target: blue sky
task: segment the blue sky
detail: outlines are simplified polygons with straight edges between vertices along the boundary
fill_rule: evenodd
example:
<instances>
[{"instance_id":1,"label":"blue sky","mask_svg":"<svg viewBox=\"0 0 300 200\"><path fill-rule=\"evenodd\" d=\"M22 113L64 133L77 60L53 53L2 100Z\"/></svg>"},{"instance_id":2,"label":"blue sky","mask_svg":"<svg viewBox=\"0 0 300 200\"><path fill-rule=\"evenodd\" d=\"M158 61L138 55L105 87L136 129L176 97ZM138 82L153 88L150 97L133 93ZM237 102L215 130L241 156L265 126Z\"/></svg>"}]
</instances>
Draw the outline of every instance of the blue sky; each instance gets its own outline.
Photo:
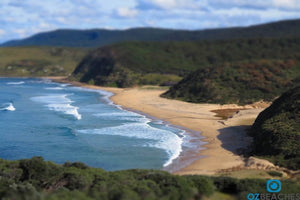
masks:
<instances>
[{"instance_id":1,"label":"blue sky","mask_svg":"<svg viewBox=\"0 0 300 200\"><path fill-rule=\"evenodd\" d=\"M300 0L0 0L0 42L27 37L36 33L63 28L82 29L100 28L113 29L125 29L133 27L159 27L181 29L201 29L236 26L245 26L279 20L300 18Z\"/></svg>"}]
</instances>

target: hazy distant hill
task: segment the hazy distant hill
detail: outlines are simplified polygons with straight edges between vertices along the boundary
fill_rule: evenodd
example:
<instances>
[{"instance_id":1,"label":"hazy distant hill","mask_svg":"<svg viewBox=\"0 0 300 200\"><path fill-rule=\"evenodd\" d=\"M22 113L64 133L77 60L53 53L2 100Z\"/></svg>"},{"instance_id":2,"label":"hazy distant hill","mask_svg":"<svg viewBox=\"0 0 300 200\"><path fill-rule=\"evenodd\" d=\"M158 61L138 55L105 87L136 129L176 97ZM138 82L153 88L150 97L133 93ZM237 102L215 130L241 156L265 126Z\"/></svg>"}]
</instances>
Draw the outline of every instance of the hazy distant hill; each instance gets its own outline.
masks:
<instances>
[{"instance_id":1,"label":"hazy distant hill","mask_svg":"<svg viewBox=\"0 0 300 200\"><path fill-rule=\"evenodd\" d=\"M250 131L250 133L254 138L253 142L254 152L255 155L264 156L270 159L277 164L283 166L295 169L300 169L300 87L296 87L283 94L281 97L274 101L272 105L264 111L260 113Z\"/></svg>"},{"instance_id":2,"label":"hazy distant hill","mask_svg":"<svg viewBox=\"0 0 300 200\"><path fill-rule=\"evenodd\" d=\"M182 77L190 73L192 74L170 90L168 96L194 102L202 102L207 101L214 102L218 101L216 96L213 99L213 90L210 91L210 98L198 99L201 95L200 88L205 88L207 84L218 89L226 88L225 92L229 90L228 85L233 84L237 89L231 95L240 95L237 91L241 88L246 89L252 87L251 84L265 83L268 85L259 85L259 87L269 86L264 90L271 90L272 96L279 95L292 78L298 74L300 55L300 38L291 38L287 39L244 39L225 41L205 41L183 42L128 42L100 48L94 51L84 58L73 73L73 78L80 81L100 85L127 87L139 84L151 84L172 85ZM209 82L200 82L204 80L192 78L200 76ZM237 102L236 97L226 99L232 101ZM195 83L199 89L194 91ZM257 79L261 82L250 83ZM190 98L193 94L199 97ZM241 74L240 80L235 79ZM216 82L219 84L209 84ZM193 71L201 69L194 73ZM189 93L195 91L195 94ZM276 90L272 91L274 87Z\"/></svg>"},{"instance_id":3,"label":"hazy distant hill","mask_svg":"<svg viewBox=\"0 0 300 200\"><path fill-rule=\"evenodd\" d=\"M204 40L216 40L231 39L244 38L283 37L291 37L300 35L300 20L286 20L288 21L283 21L266 24L247 27L227 28L218 29L200 30L193 31L150 28L139 28L124 30L106 30L102 29L82 30L59 30L37 34L25 39L19 40L14 40L3 43L1 46L53 46L76 47L98 47L124 41L171 41Z\"/></svg>"}]
</instances>

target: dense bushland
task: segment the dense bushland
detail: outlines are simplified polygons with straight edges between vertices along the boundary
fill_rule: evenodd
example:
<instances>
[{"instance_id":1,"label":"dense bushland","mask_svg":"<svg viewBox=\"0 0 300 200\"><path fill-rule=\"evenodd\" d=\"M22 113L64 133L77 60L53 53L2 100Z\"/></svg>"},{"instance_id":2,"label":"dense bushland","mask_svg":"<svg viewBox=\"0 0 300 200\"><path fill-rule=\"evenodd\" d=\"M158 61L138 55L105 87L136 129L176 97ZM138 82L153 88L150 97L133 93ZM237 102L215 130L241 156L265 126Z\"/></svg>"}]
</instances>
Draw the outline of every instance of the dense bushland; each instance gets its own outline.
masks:
<instances>
[{"instance_id":1,"label":"dense bushland","mask_svg":"<svg viewBox=\"0 0 300 200\"><path fill-rule=\"evenodd\" d=\"M292 89L285 93L273 102L273 104L262 112L258 116L250 131L250 135L254 137L253 144L253 154L264 157L271 160L273 162L278 165L293 169L300 169L300 86Z\"/></svg>"},{"instance_id":2,"label":"dense bushland","mask_svg":"<svg viewBox=\"0 0 300 200\"><path fill-rule=\"evenodd\" d=\"M300 64L297 60L261 60L254 63L243 62L234 64L225 64L214 67L210 67L193 72L177 84L170 88L162 97L174 98L191 102L214 103L227 104L225 103L248 104L261 100L272 101L288 89L300 84Z\"/></svg>"},{"instance_id":3,"label":"dense bushland","mask_svg":"<svg viewBox=\"0 0 300 200\"><path fill-rule=\"evenodd\" d=\"M180 176L172 175L166 172L157 170L132 170L109 172L101 169L91 168L82 163L66 163L62 165L44 161L42 157L33 157L35 158L16 161L9 161L0 159L0 199L29 199L34 200L45 199L49 199L53 200L58 199L102 199L106 200L121 199L135 200L156 199L182 199L180 200L201 199L205 196L210 196L217 192L226 193L233 196L237 196L241 199L246 199L248 193L267 193L266 188L266 184L267 180L251 179L237 179L226 177L186 176ZM300 187L296 182L288 181L283 181L282 193L295 193L299 191Z\"/></svg>"},{"instance_id":4,"label":"dense bushland","mask_svg":"<svg viewBox=\"0 0 300 200\"><path fill-rule=\"evenodd\" d=\"M262 64L273 65L280 77L280 72L286 70L281 68L280 64L276 65L276 62L291 62L286 65L292 65L291 67L299 67L298 62L300 59L300 38L283 38L281 39L248 39L220 41L168 42L128 42L105 47L96 50L84 58L75 70L72 76L73 79L98 85L125 87L142 84L149 84L172 85L182 77L198 69L206 70L212 68L218 68L226 64L232 71L236 67L241 68L251 66L257 68L262 68ZM229 73L224 76L229 76Z\"/></svg>"}]
</instances>

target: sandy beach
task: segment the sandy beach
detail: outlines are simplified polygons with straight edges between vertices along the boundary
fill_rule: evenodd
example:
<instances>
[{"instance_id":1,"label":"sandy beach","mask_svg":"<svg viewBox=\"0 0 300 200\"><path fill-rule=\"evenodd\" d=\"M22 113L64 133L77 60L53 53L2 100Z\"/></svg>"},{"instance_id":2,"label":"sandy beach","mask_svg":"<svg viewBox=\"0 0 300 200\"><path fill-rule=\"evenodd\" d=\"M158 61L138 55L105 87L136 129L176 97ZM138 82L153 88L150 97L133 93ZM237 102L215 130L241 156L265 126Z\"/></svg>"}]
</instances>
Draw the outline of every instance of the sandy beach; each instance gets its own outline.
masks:
<instances>
[{"instance_id":1,"label":"sandy beach","mask_svg":"<svg viewBox=\"0 0 300 200\"><path fill-rule=\"evenodd\" d=\"M220 170L244 165L244 158L236 154L249 145L251 140L245 133L245 128L253 123L258 114L264 109L262 108L255 108L255 106L246 106L240 107L236 105L199 104L190 103L162 98L159 96L166 90L161 90L137 88L132 89L126 89L119 91L111 98L114 102L127 108L138 110L176 125L184 127L196 131L201 132L201 135L205 137L204 141L208 143L203 147L207 148L198 152L199 159L198 159L190 165L174 173L177 174L214 174ZM246 110L242 110L231 118L227 120L223 120L218 117L215 117L215 113L210 110L227 109L229 108L242 109L248 109Z\"/></svg>"},{"instance_id":2,"label":"sandy beach","mask_svg":"<svg viewBox=\"0 0 300 200\"><path fill-rule=\"evenodd\" d=\"M246 135L245 129L251 125L259 113L270 104L264 103L259 103L252 105L243 106L231 105L205 104L197 104L163 98L159 95L167 90L148 86L124 89L94 86L71 81L71 83L78 86L109 91L116 94L111 98L113 102L122 106L125 108L142 112L170 123L199 133L203 136L206 143L199 152L193 152L196 156L195 161L177 171L170 169L168 170L176 174L215 174L221 170L244 166L244 158L238 154L250 144L251 138ZM240 110L230 118L224 120L216 115L212 110L222 110L226 109L235 109ZM184 166L183 162L186 158L182 157L180 165ZM187 153L183 156L189 156Z\"/></svg>"}]
</instances>

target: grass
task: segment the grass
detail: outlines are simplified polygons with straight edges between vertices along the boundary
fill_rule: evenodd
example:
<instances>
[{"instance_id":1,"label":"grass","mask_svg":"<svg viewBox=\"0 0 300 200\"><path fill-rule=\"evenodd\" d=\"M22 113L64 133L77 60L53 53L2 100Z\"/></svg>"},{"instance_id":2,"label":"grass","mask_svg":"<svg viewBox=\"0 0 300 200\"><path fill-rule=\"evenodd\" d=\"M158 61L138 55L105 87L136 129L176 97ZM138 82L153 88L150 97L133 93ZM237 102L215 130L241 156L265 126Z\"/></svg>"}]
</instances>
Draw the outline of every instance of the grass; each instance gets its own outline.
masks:
<instances>
[{"instance_id":1,"label":"grass","mask_svg":"<svg viewBox=\"0 0 300 200\"><path fill-rule=\"evenodd\" d=\"M235 196L219 192L215 192L212 196L208 197L203 197L203 200L237 200L237 198Z\"/></svg>"},{"instance_id":2,"label":"grass","mask_svg":"<svg viewBox=\"0 0 300 200\"><path fill-rule=\"evenodd\" d=\"M170 88L168 86L164 86L150 85L146 85L138 87L141 89L148 90L166 90Z\"/></svg>"},{"instance_id":3,"label":"grass","mask_svg":"<svg viewBox=\"0 0 300 200\"><path fill-rule=\"evenodd\" d=\"M274 174L279 175L279 174L284 175L280 172L276 171L256 170L245 169L243 170L235 171L231 172L221 173L217 175L222 175L231 177L241 179L247 178L260 179L270 179L274 178ZM278 176L275 177L278 178Z\"/></svg>"},{"instance_id":4,"label":"grass","mask_svg":"<svg viewBox=\"0 0 300 200\"><path fill-rule=\"evenodd\" d=\"M270 171L267 173L273 177L282 177L283 175L283 173L276 171Z\"/></svg>"},{"instance_id":5,"label":"grass","mask_svg":"<svg viewBox=\"0 0 300 200\"><path fill-rule=\"evenodd\" d=\"M142 85L146 84L153 85L157 84L155 85L168 86L173 85L180 81L183 78L177 75L171 74L164 74L152 73L148 73L150 74L145 74L141 76L140 75L139 84Z\"/></svg>"},{"instance_id":6,"label":"grass","mask_svg":"<svg viewBox=\"0 0 300 200\"><path fill-rule=\"evenodd\" d=\"M81 60L85 56L89 49L79 48L71 48L49 47L7 47L3 48L0 48L0 76L18 76L22 77L27 76L65 76L70 75Z\"/></svg>"}]
</instances>

